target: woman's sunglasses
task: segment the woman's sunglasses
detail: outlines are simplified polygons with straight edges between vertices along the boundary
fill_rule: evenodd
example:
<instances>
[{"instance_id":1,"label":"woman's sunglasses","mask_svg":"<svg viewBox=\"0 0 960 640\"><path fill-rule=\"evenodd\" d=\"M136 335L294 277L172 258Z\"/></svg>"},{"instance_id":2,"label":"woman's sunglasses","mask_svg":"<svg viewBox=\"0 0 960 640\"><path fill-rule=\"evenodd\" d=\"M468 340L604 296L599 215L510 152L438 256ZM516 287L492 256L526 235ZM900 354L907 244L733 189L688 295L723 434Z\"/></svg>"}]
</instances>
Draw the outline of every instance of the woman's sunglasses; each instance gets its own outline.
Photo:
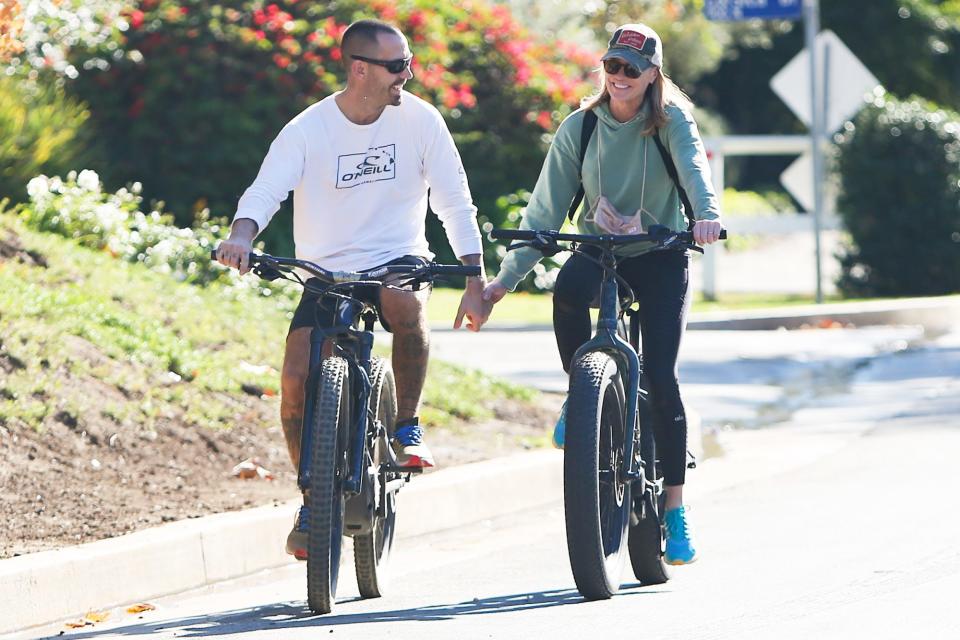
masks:
<instances>
[{"instance_id":1,"label":"woman's sunglasses","mask_svg":"<svg viewBox=\"0 0 960 640\"><path fill-rule=\"evenodd\" d=\"M642 72L638 67L632 64L621 61L617 59L612 58L603 61L604 70L607 74L612 75L618 74L622 68L627 78L634 79L639 78Z\"/></svg>"},{"instance_id":2,"label":"woman's sunglasses","mask_svg":"<svg viewBox=\"0 0 960 640\"><path fill-rule=\"evenodd\" d=\"M400 74L409 68L412 62L413 56L391 60L382 60L370 58L358 55L350 56L354 59L384 67L390 74Z\"/></svg>"}]
</instances>

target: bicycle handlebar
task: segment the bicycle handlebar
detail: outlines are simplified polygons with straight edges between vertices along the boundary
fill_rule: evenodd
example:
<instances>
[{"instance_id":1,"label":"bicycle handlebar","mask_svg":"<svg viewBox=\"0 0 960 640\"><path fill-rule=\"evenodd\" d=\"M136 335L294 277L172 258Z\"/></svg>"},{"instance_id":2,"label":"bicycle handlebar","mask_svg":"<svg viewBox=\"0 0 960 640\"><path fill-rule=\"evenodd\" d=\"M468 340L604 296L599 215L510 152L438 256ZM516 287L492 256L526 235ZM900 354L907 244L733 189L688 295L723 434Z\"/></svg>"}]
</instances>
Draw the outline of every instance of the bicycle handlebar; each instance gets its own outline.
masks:
<instances>
[{"instance_id":1,"label":"bicycle handlebar","mask_svg":"<svg viewBox=\"0 0 960 640\"><path fill-rule=\"evenodd\" d=\"M649 241L661 243L675 239L682 243L693 244L693 233L689 231L674 232L662 226L661 230L645 233L625 235L614 235L610 234L598 235L574 234L548 230L544 231L513 229L495 229L490 232L493 239L514 240L534 240L569 241L590 244L627 244L644 241ZM722 229L719 238L727 239L727 229Z\"/></svg>"},{"instance_id":2,"label":"bicycle handlebar","mask_svg":"<svg viewBox=\"0 0 960 640\"><path fill-rule=\"evenodd\" d=\"M450 265L431 263L424 265L388 265L364 271L330 271L306 260L278 257L267 254L249 253L248 263L252 268L260 266L280 271L290 271L296 268L302 269L326 283L333 284L351 282L374 282L386 275L397 274L409 274L414 277L428 276L422 279L432 279L436 276L463 276L468 277L481 275L481 266L467 265ZM213 261L217 260L216 250L211 250L210 256Z\"/></svg>"}]
</instances>

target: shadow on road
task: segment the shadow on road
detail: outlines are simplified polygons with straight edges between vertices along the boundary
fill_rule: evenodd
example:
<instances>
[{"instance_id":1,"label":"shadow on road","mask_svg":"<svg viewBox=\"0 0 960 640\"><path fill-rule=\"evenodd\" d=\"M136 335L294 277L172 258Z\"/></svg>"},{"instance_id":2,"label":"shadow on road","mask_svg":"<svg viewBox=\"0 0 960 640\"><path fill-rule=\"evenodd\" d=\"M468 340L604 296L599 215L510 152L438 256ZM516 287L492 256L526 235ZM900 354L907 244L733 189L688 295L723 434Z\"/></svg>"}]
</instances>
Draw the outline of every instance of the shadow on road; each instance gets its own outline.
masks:
<instances>
[{"instance_id":1,"label":"shadow on road","mask_svg":"<svg viewBox=\"0 0 960 640\"><path fill-rule=\"evenodd\" d=\"M456 603L382 611L347 613L352 603L360 602L360 598L338 601L335 614L322 616L313 615L304 602L288 602L180 618L161 620L99 630L64 635L71 639L95 638L102 635L148 636L152 634L174 632L178 638L225 636L258 631L404 621L443 621L471 615L507 613L586 602L575 589L563 589L474 599ZM634 583L625 586L616 597L650 595L660 592Z\"/></svg>"}]
</instances>

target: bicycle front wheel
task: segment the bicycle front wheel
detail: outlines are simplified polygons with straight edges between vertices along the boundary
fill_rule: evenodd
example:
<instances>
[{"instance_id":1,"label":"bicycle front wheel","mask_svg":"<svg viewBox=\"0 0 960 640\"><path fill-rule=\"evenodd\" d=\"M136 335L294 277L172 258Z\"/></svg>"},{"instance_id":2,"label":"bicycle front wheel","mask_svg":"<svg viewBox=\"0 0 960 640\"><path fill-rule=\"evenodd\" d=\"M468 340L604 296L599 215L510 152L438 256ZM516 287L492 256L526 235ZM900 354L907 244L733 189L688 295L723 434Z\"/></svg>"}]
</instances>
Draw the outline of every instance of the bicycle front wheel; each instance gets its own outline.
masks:
<instances>
[{"instance_id":1,"label":"bicycle front wheel","mask_svg":"<svg viewBox=\"0 0 960 640\"><path fill-rule=\"evenodd\" d=\"M619 473L623 458L625 425L625 398L616 363L608 354L592 351L578 359L571 369L566 421L564 465L564 497L567 543L572 572L579 591L586 599L609 599L619 588L626 555L631 498L630 483L620 482Z\"/></svg>"},{"instance_id":2,"label":"bicycle front wheel","mask_svg":"<svg viewBox=\"0 0 960 640\"><path fill-rule=\"evenodd\" d=\"M387 491L386 486L393 475L381 468L387 461L386 448L395 428L397 409L397 403L394 376L389 362L382 358L374 358L371 369L371 391L368 410L383 427L383 433L373 439L368 462L375 472L370 475L374 480L373 494L376 500L371 532L354 537L354 559L359 591L365 599L383 596L388 579L389 567L394 540L396 512L396 491Z\"/></svg>"},{"instance_id":3,"label":"bicycle front wheel","mask_svg":"<svg viewBox=\"0 0 960 640\"><path fill-rule=\"evenodd\" d=\"M342 487L346 465L346 439L351 423L351 404L348 392L348 364L342 357L330 357L323 360L317 391L317 402L310 427L313 431L313 450L302 454L312 456L310 487L306 499L309 510L309 519L307 571L308 606L316 614L330 613L335 601L342 545L344 502Z\"/></svg>"}]
</instances>

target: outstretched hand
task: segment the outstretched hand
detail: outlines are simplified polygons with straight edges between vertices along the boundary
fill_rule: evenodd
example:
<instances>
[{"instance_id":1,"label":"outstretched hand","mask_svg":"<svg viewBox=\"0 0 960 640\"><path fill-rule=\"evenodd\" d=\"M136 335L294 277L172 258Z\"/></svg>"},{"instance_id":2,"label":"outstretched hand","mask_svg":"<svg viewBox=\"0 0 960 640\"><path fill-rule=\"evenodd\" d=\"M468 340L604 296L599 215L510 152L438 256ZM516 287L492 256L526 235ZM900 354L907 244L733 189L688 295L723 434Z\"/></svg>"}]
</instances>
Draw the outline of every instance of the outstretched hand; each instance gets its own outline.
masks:
<instances>
[{"instance_id":1,"label":"outstretched hand","mask_svg":"<svg viewBox=\"0 0 960 640\"><path fill-rule=\"evenodd\" d=\"M472 331L477 332L488 319L493 305L483 300L484 288L484 281L479 279L469 279L467 286L463 294L454 323L454 329L460 329L466 317L467 323L467 328Z\"/></svg>"}]
</instances>

